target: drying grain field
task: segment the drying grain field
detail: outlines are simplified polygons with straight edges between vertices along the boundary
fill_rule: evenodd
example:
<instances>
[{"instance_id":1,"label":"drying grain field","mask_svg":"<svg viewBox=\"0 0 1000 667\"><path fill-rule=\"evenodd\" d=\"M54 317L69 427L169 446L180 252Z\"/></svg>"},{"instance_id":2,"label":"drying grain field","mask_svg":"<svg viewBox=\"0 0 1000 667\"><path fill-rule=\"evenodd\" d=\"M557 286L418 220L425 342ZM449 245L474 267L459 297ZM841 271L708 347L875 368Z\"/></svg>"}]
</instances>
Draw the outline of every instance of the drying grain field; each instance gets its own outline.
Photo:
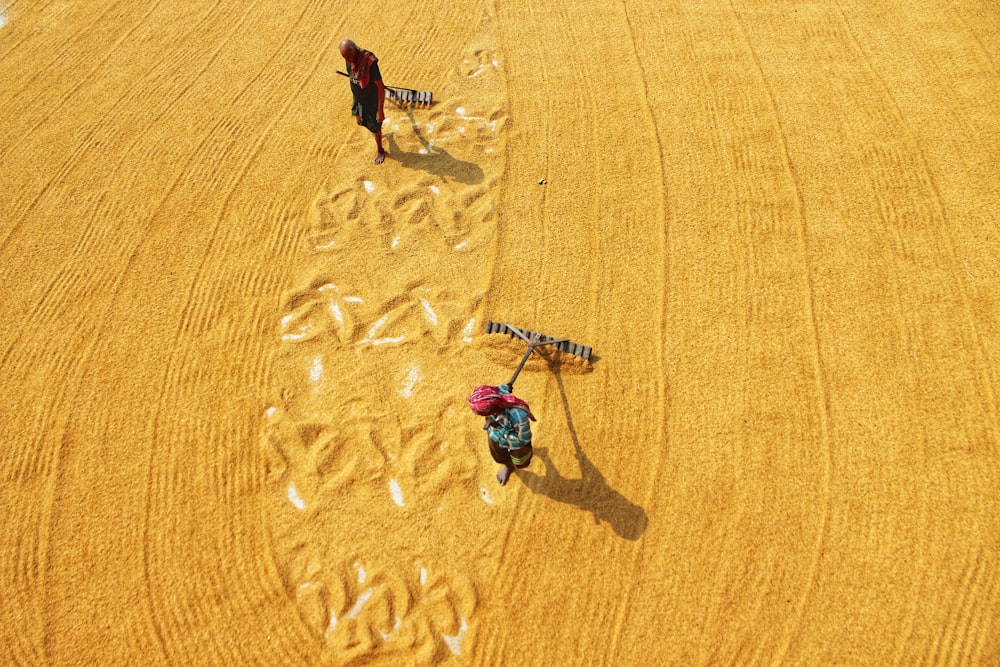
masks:
<instances>
[{"instance_id":1,"label":"drying grain field","mask_svg":"<svg viewBox=\"0 0 1000 667\"><path fill-rule=\"evenodd\" d=\"M0 0L0 575L0 664L475 664L479 665L1000 664L1000 10L992 0L717 1L713 0L387 0L365 9L339 0L172 2L161 0ZM506 381L525 348L482 329L493 318L592 345L593 361L534 357L516 384L535 412L535 462L500 488L481 427L464 400L474 385ZM375 167L371 136L353 123L337 43L346 36L377 53L387 83L435 91L432 108L386 106L387 163Z\"/></svg>"}]
</instances>

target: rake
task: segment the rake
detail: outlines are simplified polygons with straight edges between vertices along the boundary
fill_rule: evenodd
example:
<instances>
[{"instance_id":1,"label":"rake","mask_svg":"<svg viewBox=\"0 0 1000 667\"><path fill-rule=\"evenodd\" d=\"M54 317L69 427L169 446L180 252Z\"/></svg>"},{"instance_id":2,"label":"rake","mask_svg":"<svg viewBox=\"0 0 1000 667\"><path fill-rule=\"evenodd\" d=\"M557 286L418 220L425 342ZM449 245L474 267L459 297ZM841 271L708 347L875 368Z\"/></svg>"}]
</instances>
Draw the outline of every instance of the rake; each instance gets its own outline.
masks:
<instances>
[{"instance_id":1,"label":"rake","mask_svg":"<svg viewBox=\"0 0 1000 667\"><path fill-rule=\"evenodd\" d=\"M382 84L386 91L386 98L399 102L417 104L430 106L434 104L433 99L433 93L429 91L421 91L413 89L390 86ZM343 71L337 70L337 74L350 78L349 74Z\"/></svg>"},{"instance_id":2,"label":"rake","mask_svg":"<svg viewBox=\"0 0 1000 667\"><path fill-rule=\"evenodd\" d=\"M519 338L528 344L528 349L521 360L510 380L507 384L512 388L517 377L535 348L547 345L553 345L557 350L580 357L585 360L590 360L592 353L591 347L578 344L564 338L554 338L541 333L522 329L506 323L488 321L485 329L487 334L496 333L508 334L512 338Z\"/></svg>"}]
</instances>

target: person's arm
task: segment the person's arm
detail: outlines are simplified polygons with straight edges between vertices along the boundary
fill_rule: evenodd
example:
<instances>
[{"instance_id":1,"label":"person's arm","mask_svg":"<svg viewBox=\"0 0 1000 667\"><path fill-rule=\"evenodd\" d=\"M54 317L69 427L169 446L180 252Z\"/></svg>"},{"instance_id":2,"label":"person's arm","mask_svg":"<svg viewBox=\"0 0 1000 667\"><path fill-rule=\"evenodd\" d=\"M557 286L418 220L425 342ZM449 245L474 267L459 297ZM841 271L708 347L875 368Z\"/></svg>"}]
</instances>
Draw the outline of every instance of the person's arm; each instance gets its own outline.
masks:
<instances>
[{"instance_id":1,"label":"person's arm","mask_svg":"<svg viewBox=\"0 0 1000 667\"><path fill-rule=\"evenodd\" d=\"M491 439L497 444L506 449L511 441L512 426L507 414L503 411L486 416L486 429Z\"/></svg>"},{"instance_id":2,"label":"person's arm","mask_svg":"<svg viewBox=\"0 0 1000 667\"><path fill-rule=\"evenodd\" d=\"M506 419L506 425L502 432L503 439L509 450L517 450L526 447L531 442L531 434L529 417L525 411L518 409L514 409L505 411Z\"/></svg>"},{"instance_id":3,"label":"person's arm","mask_svg":"<svg viewBox=\"0 0 1000 667\"><path fill-rule=\"evenodd\" d=\"M385 117L384 114L384 110L385 88L382 80L380 78L375 81L378 93L378 107L376 119L379 123L383 122Z\"/></svg>"},{"instance_id":4,"label":"person's arm","mask_svg":"<svg viewBox=\"0 0 1000 667\"><path fill-rule=\"evenodd\" d=\"M526 443L530 443L532 437L528 413L522 410L518 410L519 418L513 426L512 430L516 435L517 441L521 444L518 446L526 446Z\"/></svg>"},{"instance_id":5,"label":"person's arm","mask_svg":"<svg viewBox=\"0 0 1000 667\"><path fill-rule=\"evenodd\" d=\"M373 81L377 90L377 109L376 120L381 124L384 120L384 109L385 89L378 62L372 64L370 71L371 81Z\"/></svg>"}]
</instances>

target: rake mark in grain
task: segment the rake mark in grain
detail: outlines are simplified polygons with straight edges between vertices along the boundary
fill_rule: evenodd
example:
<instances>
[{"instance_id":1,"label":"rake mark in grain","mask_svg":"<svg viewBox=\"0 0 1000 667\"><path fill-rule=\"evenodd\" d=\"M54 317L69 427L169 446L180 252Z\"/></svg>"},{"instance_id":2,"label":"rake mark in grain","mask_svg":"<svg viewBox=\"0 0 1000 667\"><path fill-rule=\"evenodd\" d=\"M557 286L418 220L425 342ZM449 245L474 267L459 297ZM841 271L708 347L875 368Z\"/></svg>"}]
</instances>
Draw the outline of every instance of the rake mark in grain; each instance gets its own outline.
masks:
<instances>
[{"instance_id":1,"label":"rake mark in grain","mask_svg":"<svg viewBox=\"0 0 1000 667\"><path fill-rule=\"evenodd\" d=\"M491 238L489 188L477 187L482 179L452 178L467 164L452 160L441 169L443 151L409 165L402 182L363 176L342 178L315 199L308 232L314 268L298 279L299 288L284 299L282 363L298 368L286 377L262 443L273 465L268 474L286 504L289 485L293 483L310 511L322 513L336 507L339 500L368 493L395 512L409 512L415 507L432 511L435 496L474 486L479 469L474 451L464 440L460 416L444 401L414 412L396 409L425 399L421 389L426 355L450 360L468 352L469 326L480 295L470 294L466 276L441 275L435 262L411 262L412 249L469 264L486 252ZM305 539L282 569L286 590L301 604L303 616L329 656L339 661L376 657L408 656L431 662L464 650L477 602L476 587L459 575L440 579L432 562L413 569L412 580L381 563L339 555L337 549ZM463 129L474 128L481 143L496 141L492 127L481 133L478 124L496 123L496 108L434 128L434 143L459 142ZM376 266L388 256L399 264L393 275L376 280L341 260L353 253ZM309 394L336 393L340 387L347 392L334 422L311 406ZM355 388L359 377L376 373L389 387L379 401ZM402 152L417 144L427 147L414 120L413 128L395 129ZM432 54L456 47L453 43L424 38L420 44ZM323 356L324 373L314 382L307 381L310 359ZM431 114L434 123L456 105L446 98ZM297 424L309 424L310 435L302 440ZM347 566L356 562L365 574L362 580ZM347 358L358 371L341 372ZM426 558L438 558L432 548Z\"/></svg>"},{"instance_id":2,"label":"rake mark in grain","mask_svg":"<svg viewBox=\"0 0 1000 667\"><path fill-rule=\"evenodd\" d=\"M666 193L665 189L666 169L664 161L664 148L652 106L649 81L650 74L643 62L626 0L620 0L621 12L634 60L641 80L642 104L644 113L652 127L656 145L657 185L657 218L661 232L657 237L659 263L662 267L660 284L667 286L669 277L670 263L667 240L668 228L666 217ZM656 312L659 319L656 328L656 350L660 351L660 372L653 374L656 379L656 404L659 408L658 423L662 425L662 431L669 441L669 431L667 427L670 412L669 395L664 379L662 359L666 358L664 333L666 326L667 297L665 288L659 292L660 300ZM656 448L657 455L653 464L653 470L643 497L642 505L647 507L661 485L664 447ZM631 586L624 593L618 613L614 621L614 636L621 638L631 600L637 586ZM633 573L637 570L640 553L637 549L633 554L630 566ZM591 305L592 313L597 310L598 290L590 290L595 295ZM618 653L619 647L617 642L609 654L613 657ZM598 108L593 100L593 91L588 80L588 86L594 108ZM586 348L586 359L592 355L592 349ZM594 219L601 219L599 212ZM597 237L594 231L591 237Z\"/></svg>"},{"instance_id":3,"label":"rake mark in grain","mask_svg":"<svg viewBox=\"0 0 1000 667\"><path fill-rule=\"evenodd\" d=\"M927 158L903 112L884 78L874 67L871 56L865 51L841 8L839 16L857 52L863 55L871 76L883 90L885 98L891 101L896 124L901 128L923 176L919 183L931 197L934 205L928 216L936 234L944 239L952 268L948 274L955 292L960 296L963 315L974 343L973 357L979 367L991 368L991 360L974 315L971 300L965 285L958 277L958 267L960 263L953 236L949 232L947 209L943 196L928 162ZM975 384L985 395L984 411L990 423L994 443L1000 435L1000 405L994 389L994 377L987 371L983 380L977 375Z\"/></svg>"},{"instance_id":4,"label":"rake mark in grain","mask_svg":"<svg viewBox=\"0 0 1000 667\"><path fill-rule=\"evenodd\" d=\"M58 177L50 181L46 187L30 205L25 213L0 245L0 249L4 248L11 237L20 227L21 223L25 220L41 199L52 183L56 181L61 181L70 173L76 162L76 156L86 153L89 144L93 143L96 134L101 126L97 125L92 128L83 145L77 148L69 160L66 161L60 169ZM167 200L179 183L182 177L178 177L172 184L168 190L167 194L154 209L150 217L150 220L154 219L159 210ZM122 95L118 99L112 107L118 108L123 102L133 96L133 92L139 85L138 81ZM219 45L209 62L213 61L222 48L222 46L232 35L236 28L234 28ZM140 142L141 137L136 137L128 149L129 153ZM91 229L96 229L95 225L89 224L84 233L84 238L90 236ZM13 341L4 354L5 360L10 353L13 348ZM109 281L113 284L120 284L124 272L114 281ZM132 252L131 259L136 258L137 249ZM173 104L180 100L180 95L170 103ZM186 167L190 169L193 157L188 162ZM206 64L199 74L203 73L209 64ZM168 111L169 106L157 118L157 119ZM245 13L240 21L245 20L247 15ZM95 217L101 212L96 210ZM87 261L88 265L92 262ZM181 171L183 176L184 170Z\"/></svg>"},{"instance_id":5,"label":"rake mark in grain","mask_svg":"<svg viewBox=\"0 0 1000 667\"><path fill-rule=\"evenodd\" d=\"M47 113L33 126L21 135L22 138L32 134L53 117L56 111L60 110L85 84L94 80L96 74L116 52L118 48L129 37L152 15L162 0L156 0L140 19L127 31L117 39L114 46L107 49L105 57L95 65L87 75L80 78L78 83L70 88L55 105L46 105ZM111 11L110 7L106 12L99 17L95 24L100 24L104 22L105 15ZM36 74L26 84L23 89L27 89L38 75ZM0 161L6 156L7 152L0 150Z\"/></svg>"},{"instance_id":6,"label":"rake mark in grain","mask_svg":"<svg viewBox=\"0 0 1000 667\"><path fill-rule=\"evenodd\" d=\"M962 634L960 627L965 626L966 632L971 621L969 615L971 602L975 597L981 587L980 575L982 570L981 559L977 557L972 563L968 563L963 571L961 584L953 606L949 611L945 626L935 635L931 646L932 664L951 664L955 657L961 657L967 661L968 656L961 651L964 641L957 635Z\"/></svg>"},{"instance_id":7,"label":"rake mark in grain","mask_svg":"<svg viewBox=\"0 0 1000 667\"><path fill-rule=\"evenodd\" d=\"M230 222L225 214L230 205L238 182L246 175L268 132L287 109L296 95L292 94L286 99L286 103L279 114L269 123L264 131L245 153L236 178L232 181L228 191L223 198L220 213L215 216L215 224L206 250L190 284L182 311L178 328L174 336L173 357L167 368L178 368L177 374L168 370L162 385L166 389L160 392L160 398L156 411L155 422L159 422L161 414L167 402L172 400L178 393L192 369L183 364L177 364L178 355L189 347L181 343L190 338L192 323L202 325L201 330L206 328L212 318L212 313L218 313L219 306L210 304L216 292L211 286L204 289L200 287L203 283L206 267L210 261L221 262L226 258L226 248L216 249L218 239L235 239L237 234L235 227L220 237L219 230L223 222ZM182 620L178 626L176 618L162 624L157 622L157 632L162 637L170 626L183 627L187 624L201 622L196 617L191 616L186 620ZM151 492L150 501L147 505L147 514L152 516L151 499L164 497L169 501L169 494ZM222 122L212 132L232 130L234 126L230 123ZM147 569L150 567L148 556L153 550L147 531L146 538ZM167 461L171 462L176 458L173 451L166 451L165 456ZM165 438L166 442L186 441L183 435L179 438ZM273 55L261 72L266 70L274 61ZM163 508L169 516L172 509L168 506ZM151 488L159 488L154 479L151 483ZM168 465L165 469L168 473L175 468ZM248 90L252 82L243 88L243 92ZM157 597L151 588L152 598ZM260 79L260 71L254 79ZM202 141L201 146L205 145L207 138ZM169 484L161 488L173 488ZM165 546L159 550L166 550ZM317 58L322 57L322 52ZM156 467L151 465L151 470Z\"/></svg>"},{"instance_id":8,"label":"rake mark in grain","mask_svg":"<svg viewBox=\"0 0 1000 667\"><path fill-rule=\"evenodd\" d=\"M786 172L798 203L799 239L803 262L808 313L810 318L813 343L813 373L816 386L817 412L820 418L821 436L825 452L823 483L824 500L822 521L814 547L808 583L796 605L795 616L795 635L801 630L801 623L807 602L817 584L823 551L830 527L831 507L832 448L830 431L831 409L819 337L819 327L816 314L815 291L809 265L810 252L801 182L790 156L787 141L777 103L759 56L742 17L730 0L730 10L743 36L757 70L761 87L767 94L771 114L781 141ZM787 656L794 640L794 635L789 635L779 653L781 659Z\"/></svg>"}]
</instances>

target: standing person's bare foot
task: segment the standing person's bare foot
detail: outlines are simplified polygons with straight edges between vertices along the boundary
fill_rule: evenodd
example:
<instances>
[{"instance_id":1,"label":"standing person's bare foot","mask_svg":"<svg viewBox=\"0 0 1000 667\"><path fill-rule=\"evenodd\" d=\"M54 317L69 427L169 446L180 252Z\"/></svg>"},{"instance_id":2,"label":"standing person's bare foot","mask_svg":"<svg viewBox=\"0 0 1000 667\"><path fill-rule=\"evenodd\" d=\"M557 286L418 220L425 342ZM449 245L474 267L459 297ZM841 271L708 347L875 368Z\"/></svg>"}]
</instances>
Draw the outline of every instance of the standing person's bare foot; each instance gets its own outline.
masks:
<instances>
[{"instance_id":1,"label":"standing person's bare foot","mask_svg":"<svg viewBox=\"0 0 1000 667\"><path fill-rule=\"evenodd\" d=\"M383 163L386 157L386 153L383 149L379 148L377 152L374 160L374 164L378 165Z\"/></svg>"},{"instance_id":2,"label":"standing person's bare foot","mask_svg":"<svg viewBox=\"0 0 1000 667\"><path fill-rule=\"evenodd\" d=\"M507 482L514 469L512 466L504 465L498 472L496 477L500 485L502 486L506 485Z\"/></svg>"}]
</instances>

